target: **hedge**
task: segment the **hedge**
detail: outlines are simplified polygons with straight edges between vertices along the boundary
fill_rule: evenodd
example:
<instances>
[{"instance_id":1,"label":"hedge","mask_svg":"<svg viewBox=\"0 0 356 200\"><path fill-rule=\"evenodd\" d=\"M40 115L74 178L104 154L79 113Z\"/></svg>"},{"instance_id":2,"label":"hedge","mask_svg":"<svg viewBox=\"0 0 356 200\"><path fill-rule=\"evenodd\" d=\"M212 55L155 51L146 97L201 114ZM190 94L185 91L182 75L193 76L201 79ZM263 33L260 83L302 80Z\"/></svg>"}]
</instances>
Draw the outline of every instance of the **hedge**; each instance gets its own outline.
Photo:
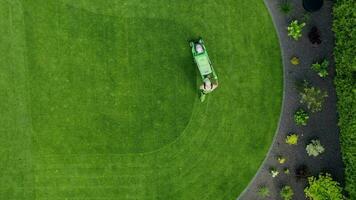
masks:
<instances>
[{"instance_id":1,"label":"hedge","mask_svg":"<svg viewBox=\"0 0 356 200\"><path fill-rule=\"evenodd\" d=\"M335 48L334 53L336 65L336 73L335 82L338 99L337 105L339 116L339 121L341 144L343 160L345 164L345 173L346 185L345 189L349 192L350 199L356 199L356 27L356 1L352 0L336 0L334 5L333 12L334 18L333 25L333 29L335 36Z\"/></svg>"}]
</instances>

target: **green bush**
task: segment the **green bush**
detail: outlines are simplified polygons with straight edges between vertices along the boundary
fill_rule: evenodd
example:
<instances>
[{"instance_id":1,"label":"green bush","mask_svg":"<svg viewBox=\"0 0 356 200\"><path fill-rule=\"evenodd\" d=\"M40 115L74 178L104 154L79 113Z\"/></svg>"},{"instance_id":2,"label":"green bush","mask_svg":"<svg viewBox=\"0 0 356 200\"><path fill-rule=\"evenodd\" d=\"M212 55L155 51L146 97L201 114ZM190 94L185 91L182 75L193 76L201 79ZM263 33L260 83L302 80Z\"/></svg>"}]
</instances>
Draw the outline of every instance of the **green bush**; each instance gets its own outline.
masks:
<instances>
[{"instance_id":1,"label":"green bush","mask_svg":"<svg viewBox=\"0 0 356 200\"><path fill-rule=\"evenodd\" d=\"M282 156L278 156L277 159L278 163L280 164L284 164L285 163L287 159L286 158Z\"/></svg>"},{"instance_id":2,"label":"green bush","mask_svg":"<svg viewBox=\"0 0 356 200\"><path fill-rule=\"evenodd\" d=\"M325 151L325 149L321 144L319 140L311 140L311 141L306 147L307 154L310 156L312 156L316 157Z\"/></svg>"},{"instance_id":3,"label":"green bush","mask_svg":"<svg viewBox=\"0 0 356 200\"><path fill-rule=\"evenodd\" d=\"M287 135L285 142L290 145L297 145L299 136L296 134L295 133Z\"/></svg>"},{"instance_id":4,"label":"green bush","mask_svg":"<svg viewBox=\"0 0 356 200\"><path fill-rule=\"evenodd\" d=\"M258 191L258 195L263 198L266 198L270 196L270 191L268 187L264 186L263 186L259 188Z\"/></svg>"},{"instance_id":5,"label":"green bush","mask_svg":"<svg viewBox=\"0 0 356 200\"><path fill-rule=\"evenodd\" d=\"M317 72L319 76L323 78L328 76L328 73L329 61L325 59L320 63L318 62L312 64L311 68L316 72Z\"/></svg>"},{"instance_id":6,"label":"green bush","mask_svg":"<svg viewBox=\"0 0 356 200\"><path fill-rule=\"evenodd\" d=\"M298 40L301 36L302 38L302 31L303 27L307 24L305 22L299 23L298 20L293 20L287 28L288 32L288 36L292 37L294 40Z\"/></svg>"},{"instance_id":7,"label":"green bush","mask_svg":"<svg viewBox=\"0 0 356 200\"><path fill-rule=\"evenodd\" d=\"M335 83L338 100L337 106L339 115L339 121L341 146L343 158L345 165L345 169L346 189L350 195L350 199L356 199L356 134L356 79L356 55L356 50L355 46L356 42L356 22L355 18L356 10L355 2L348 0L336 0L334 5L333 14L333 30L335 34L335 46L334 53L336 73Z\"/></svg>"},{"instance_id":8,"label":"green bush","mask_svg":"<svg viewBox=\"0 0 356 200\"><path fill-rule=\"evenodd\" d=\"M321 174L317 177L319 178L313 177L309 177L308 179L308 183L309 185L304 190L306 197L311 200L344 200L345 198L342 193L342 189L339 185L339 183L335 181L331 178L330 174Z\"/></svg>"},{"instance_id":9,"label":"green bush","mask_svg":"<svg viewBox=\"0 0 356 200\"><path fill-rule=\"evenodd\" d=\"M288 174L289 176L290 172L289 168L284 168L284 172L287 176Z\"/></svg>"},{"instance_id":10,"label":"green bush","mask_svg":"<svg viewBox=\"0 0 356 200\"><path fill-rule=\"evenodd\" d=\"M300 59L298 57L294 56L293 56L290 61L291 63L291 64L295 65L299 65L300 63Z\"/></svg>"},{"instance_id":11,"label":"green bush","mask_svg":"<svg viewBox=\"0 0 356 200\"><path fill-rule=\"evenodd\" d=\"M303 88L300 92L300 103L305 104L307 107L312 113L321 111L326 97L328 97L328 95L326 91L322 91L321 89L311 86L310 86L306 81Z\"/></svg>"},{"instance_id":12,"label":"green bush","mask_svg":"<svg viewBox=\"0 0 356 200\"><path fill-rule=\"evenodd\" d=\"M280 195L283 200L292 200L294 194L293 189L289 186L284 186L280 192Z\"/></svg>"},{"instance_id":13,"label":"green bush","mask_svg":"<svg viewBox=\"0 0 356 200\"><path fill-rule=\"evenodd\" d=\"M282 1L279 6L280 11L285 14L287 15L291 14L290 13L293 9L292 4L288 1L290 0L282 0Z\"/></svg>"},{"instance_id":14,"label":"green bush","mask_svg":"<svg viewBox=\"0 0 356 200\"><path fill-rule=\"evenodd\" d=\"M308 114L305 110L301 109L299 109L299 111L298 109L294 115L294 120L297 125L299 125L306 126L309 119L309 115Z\"/></svg>"}]
</instances>

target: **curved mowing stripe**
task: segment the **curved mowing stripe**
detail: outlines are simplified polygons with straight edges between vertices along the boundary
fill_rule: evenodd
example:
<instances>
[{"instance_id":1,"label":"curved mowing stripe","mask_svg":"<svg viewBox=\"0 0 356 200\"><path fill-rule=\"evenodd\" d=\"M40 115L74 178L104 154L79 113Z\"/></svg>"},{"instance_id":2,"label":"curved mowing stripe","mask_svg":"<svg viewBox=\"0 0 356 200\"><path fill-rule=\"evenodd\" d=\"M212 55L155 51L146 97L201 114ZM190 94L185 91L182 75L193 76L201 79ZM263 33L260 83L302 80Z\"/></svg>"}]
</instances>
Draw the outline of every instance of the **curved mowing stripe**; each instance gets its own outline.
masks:
<instances>
[{"instance_id":1,"label":"curved mowing stripe","mask_svg":"<svg viewBox=\"0 0 356 200\"><path fill-rule=\"evenodd\" d=\"M262 1L227 0L223 1L205 0L171 2L163 0L144 1L140 0L126 1L69 1L51 2L43 0L22 1L24 14L16 11L17 5L0 4L3 16L0 21L4 28L0 34L2 54L1 69L2 78L0 99L4 109L0 109L0 123L5 124L0 137L5 141L15 141L6 146L9 150L0 149L1 167L4 172L0 184L5 192L0 193L4 199L161 199L177 200L206 199L234 199L247 185L260 165L273 138L279 117L282 91L282 69L278 41L268 13ZM195 89L200 82L196 67L192 61L188 41L202 35L220 79L220 87L201 104ZM32 119L32 128L16 129L24 119ZM17 51L26 58L26 63L16 62ZM13 194L20 186L21 194ZM25 106L31 110L22 109L18 105ZM11 62L13 67L3 67ZM140 81L147 83L141 87Z\"/></svg>"}]
</instances>

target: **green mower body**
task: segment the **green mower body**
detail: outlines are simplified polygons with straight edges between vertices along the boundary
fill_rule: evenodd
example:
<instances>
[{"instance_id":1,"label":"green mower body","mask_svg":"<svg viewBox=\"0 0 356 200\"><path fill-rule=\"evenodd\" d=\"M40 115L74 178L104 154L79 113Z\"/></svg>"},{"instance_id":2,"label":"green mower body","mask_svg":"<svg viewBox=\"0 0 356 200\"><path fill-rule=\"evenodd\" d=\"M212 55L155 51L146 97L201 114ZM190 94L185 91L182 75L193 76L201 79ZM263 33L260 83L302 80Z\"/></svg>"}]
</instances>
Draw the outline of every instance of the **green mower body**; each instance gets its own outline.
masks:
<instances>
[{"instance_id":1,"label":"green mower body","mask_svg":"<svg viewBox=\"0 0 356 200\"><path fill-rule=\"evenodd\" d=\"M202 39L197 40L199 41L194 41L190 42L190 45L192 49L192 53L194 60L194 61L197 65L202 79L203 80L206 78L212 78L216 80L216 82L218 78L216 74L212 64L209 58L208 53L205 47L204 42Z\"/></svg>"}]
</instances>

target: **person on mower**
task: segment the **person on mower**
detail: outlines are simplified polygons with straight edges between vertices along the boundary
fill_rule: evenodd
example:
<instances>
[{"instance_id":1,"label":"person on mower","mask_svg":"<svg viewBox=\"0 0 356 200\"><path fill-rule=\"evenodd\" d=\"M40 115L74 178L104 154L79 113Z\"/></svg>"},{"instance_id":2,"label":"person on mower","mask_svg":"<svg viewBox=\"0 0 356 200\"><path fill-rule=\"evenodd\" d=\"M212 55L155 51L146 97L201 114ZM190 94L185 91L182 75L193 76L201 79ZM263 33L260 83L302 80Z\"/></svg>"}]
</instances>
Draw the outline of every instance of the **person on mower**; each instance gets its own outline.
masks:
<instances>
[{"instance_id":1,"label":"person on mower","mask_svg":"<svg viewBox=\"0 0 356 200\"><path fill-rule=\"evenodd\" d=\"M203 94L207 94L215 90L218 86L218 82L213 82L215 83L211 82L211 81L209 77L208 77L204 79L203 83L200 87L200 89Z\"/></svg>"}]
</instances>

